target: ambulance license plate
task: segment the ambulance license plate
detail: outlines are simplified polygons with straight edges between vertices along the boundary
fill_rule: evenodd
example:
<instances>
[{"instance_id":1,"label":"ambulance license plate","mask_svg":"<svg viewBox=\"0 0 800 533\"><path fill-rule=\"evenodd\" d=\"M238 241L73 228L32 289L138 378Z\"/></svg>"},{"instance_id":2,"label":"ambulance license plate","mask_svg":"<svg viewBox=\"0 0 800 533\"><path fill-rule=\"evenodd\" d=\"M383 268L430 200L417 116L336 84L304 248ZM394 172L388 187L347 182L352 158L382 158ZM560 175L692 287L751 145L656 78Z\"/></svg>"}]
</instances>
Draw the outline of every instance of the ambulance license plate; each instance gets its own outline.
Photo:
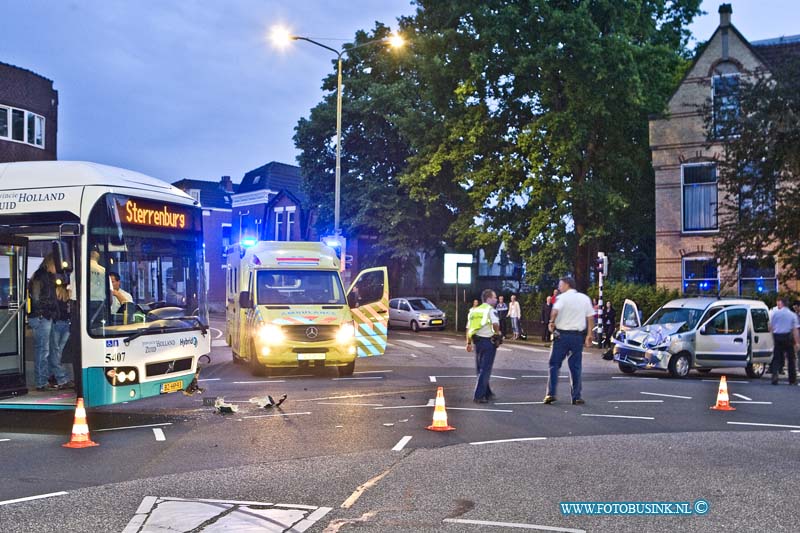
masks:
<instances>
[{"instance_id":1,"label":"ambulance license plate","mask_svg":"<svg viewBox=\"0 0 800 533\"><path fill-rule=\"evenodd\" d=\"M441 325L443 322L443 320L439 319L434 319L436 320L431 320L431 325Z\"/></svg>"},{"instance_id":2,"label":"ambulance license plate","mask_svg":"<svg viewBox=\"0 0 800 533\"><path fill-rule=\"evenodd\" d=\"M327 354L323 353L298 353L297 360L325 360Z\"/></svg>"},{"instance_id":3,"label":"ambulance license plate","mask_svg":"<svg viewBox=\"0 0 800 533\"><path fill-rule=\"evenodd\" d=\"M176 392L184 389L183 384L183 380L178 380L176 381L162 383L160 391L162 394Z\"/></svg>"}]
</instances>

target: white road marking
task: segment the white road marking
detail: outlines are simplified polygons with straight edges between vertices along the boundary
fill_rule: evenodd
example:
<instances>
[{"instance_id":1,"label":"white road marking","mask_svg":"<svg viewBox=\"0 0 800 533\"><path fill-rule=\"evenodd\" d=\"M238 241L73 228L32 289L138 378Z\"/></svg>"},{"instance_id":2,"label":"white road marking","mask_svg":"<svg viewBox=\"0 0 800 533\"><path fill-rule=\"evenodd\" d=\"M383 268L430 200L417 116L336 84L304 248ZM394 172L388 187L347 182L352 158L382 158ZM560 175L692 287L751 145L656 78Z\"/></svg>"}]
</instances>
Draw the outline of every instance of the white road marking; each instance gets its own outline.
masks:
<instances>
[{"instance_id":1,"label":"white road marking","mask_svg":"<svg viewBox=\"0 0 800 533\"><path fill-rule=\"evenodd\" d=\"M153 430L156 441L165 441L166 439L163 429L159 428L153 428Z\"/></svg>"},{"instance_id":2,"label":"white road marking","mask_svg":"<svg viewBox=\"0 0 800 533\"><path fill-rule=\"evenodd\" d=\"M742 404L763 405L772 405L772 402L766 401L731 401L728 403L735 404L733 403Z\"/></svg>"},{"instance_id":3,"label":"white road marking","mask_svg":"<svg viewBox=\"0 0 800 533\"><path fill-rule=\"evenodd\" d=\"M608 401L608 403L662 403L665 401L663 400L617 400L613 401Z\"/></svg>"},{"instance_id":4,"label":"white road marking","mask_svg":"<svg viewBox=\"0 0 800 533\"><path fill-rule=\"evenodd\" d=\"M581 414L581 416L592 417L605 417L616 418L637 419L650 420L654 420L654 417L643 417L633 416L615 415L593 414Z\"/></svg>"},{"instance_id":5,"label":"white road marking","mask_svg":"<svg viewBox=\"0 0 800 533\"><path fill-rule=\"evenodd\" d=\"M373 370L371 371L364 371L354 372L354 374L362 374L381 373L391 373L394 371L392 370Z\"/></svg>"},{"instance_id":6,"label":"white road marking","mask_svg":"<svg viewBox=\"0 0 800 533\"><path fill-rule=\"evenodd\" d=\"M417 358L417 355L416 355L412 353L407 355L409 355L409 356L413 358Z\"/></svg>"},{"instance_id":7,"label":"white road marking","mask_svg":"<svg viewBox=\"0 0 800 533\"><path fill-rule=\"evenodd\" d=\"M0 439L0 442L7 442L11 440L12 439L7 439L7 438L5 439Z\"/></svg>"},{"instance_id":8,"label":"white road marking","mask_svg":"<svg viewBox=\"0 0 800 533\"><path fill-rule=\"evenodd\" d=\"M749 381L739 380L727 380L727 384L728 383L749 384L750 382ZM707 379L703 379L702 382L707 382L719 384L721 380Z\"/></svg>"},{"instance_id":9,"label":"white road marking","mask_svg":"<svg viewBox=\"0 0 800 533\"><path fill-rule=\"evenodd\" d=\"M467 359L472 360L475 358L471 356L453 356L453 358L460 359Z\"/></svg>"},{"instance_id":10,"label":"white road marking","mask_svg":"<svg viewBox=\"0 0 800 533\"><path fill-rule=\"evenodd\" d=\"M612 376L611 380L612 379L617 379L628 380L632 379L641 380L658 380L662 378L650 377L643 377L621 376Z\"/></svg>"},{"instance_id":11,"label":"white road marking","mask_svg":"<svg viewBox=\"0 0 800 533\"><path fill-rule=\"evenodd\" d=\"M355 403L347 403L325 402L318 402L319 405L325 405L348 406L353 406L376 407L383 407L383 404L377 404Z\"/></svg>"},{"instance_id":12,"label":"white road marking","mask_svg":"<svg viewBox=\"0 0 800 533\"><path fill-rule=\"evenodd\" d=\"M800 433L800 430L792 430L789 432L794 433Z\"/></svg>"},{"instance_id":13,"label":"white road marking","mask_svg":"<svg viewBox=\"0 0 800 533\"><path fill-rule=\"evenodd\" d=\"M545 374L541 375L524 375L520 377L524 378L549 378L549 374ZM558 378L567 378L570 376L562 374L558 376L560 377Z\"/></svg>"},{"instance_id":14,"label":"white road marking","mask_svg":"<svg viewBox=\"0 0 800 533\"><path fill-rule=\"evenodd\" d=\"M567 533L586 533L585 530L569 528L553 527L538 525L519 523L496 522L475 520L459 519L451 519L449 518L442 521L448 523L466 524L484 526L492 526L534 530Z\"/></svg>"},{"instance_id":15,"label":"white road marking","mask_svg":"<svg viewBox=\"0 0 800 533\"><path fill-rule=\"evenodd\" d=\"M215 381L219 381L222 379L220 378L205 378L203 379L198 379L198 382Z\"/></svg>"},{"instance_id":16,"label":"white road marking","mask_svg":"<svg viewBox=\"0 0 800 533\"><path fill-rule=\"evenodd\" d=\"M434 348L434 346L428 344L422 343L415 341L402 339L398 339L398 341L408 345L409 346L416 348Z\"/></svg>"},{"instance_id":17,"label":"white road marking","mask_svg":"<svg viewBox=\"0 0 800 533\"><path fill-rule=\"evenodd\" d=\"M733 393L732 395L747 401L752 401L752 398L736 393Z\"/></svg>"},{"instance_id":18,"label":"white road marking","mask_svg":"<svg viewBox=\"0 0 800 533\"><path fill-rule=\"evenodd\" d=\"M510 352L513 351L512 349L503 347L498 347L497 350L498 351Z\"/></svg>"},{"instance_id":19,"label":"white road marking","mask_svg":"<svg viewBox=\"0 0 800 533\"><path fill-rule=\"evenodd\" d=\"M333 381L350 380L381 380L385 378L382 376L375 376L373 377L356 377L332 378Z\"/></svg>"},{"instance_id":20,"label":"white road marking","mask_svg":"<svg viewBox=\"0 0 800 533\"><path fill-rule=\"evenodd\" d=\"M727 424L734 425L758 426L768 427L785 428L796 429L800 429L800 426L788 425L773 424L761 423L736 422L735 422L727 422Z\"/></svg>"},{"instance_id":21,"label":"white road marking","mask_svg":"<svg viewBox=\"0 0 800 533\"><path fill-rule=\"evenodd\" d=\"M0 506L34 500L47 498L51 497L65 495L69 493L65 491L59 491L61 492L50 493L33 496L4 501L0 501Z\"/></svg>"},{"instance_id":22,"label":"white road marking","mask_svg":"<svg viewBox=\"0 0 800 533\"><path fill-rule=\"evenodd\" d=\"M370 393L355 394L313 398L307 399L303 399L293 400L296 402L320 401L327 400L347 399L377 396L384 396L402 394L409 394L418 392L419 391L407 390L401 390L399 391L393 391Z\"/></svg>"},{"instance_id":23,"label":"white road marking","mask_svg":"<svg viewBox=\"0 0 800 533\"><path fill-rule=\"evenodd\" d=\"M412 438L412 436L404 436L392 449L392 451L401 451Z\"/></svg>"},{"instance_id":24,"label":"white road marking","mask_svg":"<svg viewBox=\"0 0 800 533\"><path fill-rule=\"evenodd\" d=\"M245 416L241 418L246 419L261 418L268 417L279 417L290 416L305 415L309 415L313 413L309 412L295 412L293 413L285 413L265 415L257 415Z\"/></svg>"},{"instance_id":25,"label":"white road marking","mask_svg":"<svg viewBox=\"0 0 800 533\"><path fill-rule=\"evenodd\" d=\"M315 376L311 374L307 374L305 375L296 375L284 376L287 378L292 378L309 377L313 377Z\"/></svg>"},{"instance_id":26,"label":"white road marking","mask_svg":"<svg viewBox=\"0 0 800 533\"><path fill-rule=\"evenodd\" d=\"M324 507L320 507L303 520L293 526L290 531L301 533L305 531L313 525L320 520L328 513L332 510L332 508Z\"/></svg>"},{"instance_id":27,"label":"white road marking","mask_svg":"<svg viewBox=\"0 0 800 533\"><path fill-rule=\"evenodd\" d=\"M376 410L400 409L411 408L422 408L431 407L431 405L421 405L399 406L377 407L373 408Z\"/></svg>"},{"instance_id":28,"label":"white road marking","mask_svg":"<svg viewBox=\"0 0 800 533\"><path fill-rule=\"evenodd\" d=\"M220 329L212 327L210 327L209 330L217 333L214 335L214 339L218 339L218 338L222 337L223 333Z\"/></svg>"},{"instance_id":29,"label":"white road marking","mask_svg":"<svg viewBox=\"0 0 800 533\"><path fill-rule=\"evenodd\" d=\"M450 410L471 411L477 411L496 412L509 413L513 413L513 410L494 409L480 408L474 408L452 407L446 407Z\"/></svg>"},{"instance_id":30,"label":"white road marking","mask_svg":"<svg viewBox=\"0 0 800 533\"><path fill-rule=\"evenodd\" d=\"M541 401L530 401L528 402L495 402L494 405L528 405L543 404L543 402Z\"/></svg>"},{"instance_id":31,"label":"white road marking","mask_svg":"<svg viewBox=\"0 0 800 533\"><path fill-rule=\"evenodd\" d=\"M501 376L497 375L492 375L491 377L493 378L511 380L516 380L517 378Z\"/></svg>"},{"instance_id":32,"label":"white road marking","mask_svg":"<svg viewBox=\"0 0 800 533\"><path fill-rule=\"evenodd\" d=\"M530 438L516 438L500 440L483 441L475 442L470 442L469 445L479 445L500 443L515 442L531 441L535 441L546 440L546 437L534 437Z\"/></svg>"},{"instance_id":33,"label":"white road marking","mask_svg":"<svg viewBox=\"0 0 800 533\"><path fill-rule=\"evenodd\" d=\"M431 383L436 383L437 381L436 376L429 376L429 379Z\"/></svg>"},{"instance_id":34,"label":"white road marking","mask_svg":"<svg viewBox=\"0 0 800 533\"><path fill-rule=\"evenodd\" d=\"M228 346L226 340L221 340L215 339L211 341L211 346L214 347L219 347Z\"/></svg>"},{"instance_id":35,"label":"white road marking","mask_svg":"<svg viewBox=\"0 0 800 533\"><path fill-rule=\"evenodd\" d=\"M258 381L256 380L253 380L249 381L236 381L231 383L234 384L254 384L275 383L283 383L286 381L284 380L262 380Z\"/></svg>"},{"instance_id":36,"label":"white road marking","mask_svg":"<svg viewBox=\"0 0 800 533\"><path fill-rule=\"evenodd\" d=\"M663 394L659 393L644 392L640 392L640 394L653 396L666 397L682 399L692 399L692 397L676 395Z\"/></svg>"},{"instance_id":37,"label":"white road marking","mask_svg":"<svg viewBox=\"0 0 800 533\"><path fill-rule=\"evenodd\" d=\"M101 432L119 430L135 429L144 428L148 428L173 425L170 423L158 423L156 424L140 425L134 426L120 427L99 429L92 430L95 432Z\"/></svg>"},{"instance_id":38,"label":"white road marking","mask_svg":"<svg viewBox=\"0 0 800 533\"><path fill-rule=\"evenodd\" d=\"M513 345L515 350L516 349L540 353L550 353L550 350L544 349L535 348L524 346L517 345Z\"/></svg>"}]
</instances>

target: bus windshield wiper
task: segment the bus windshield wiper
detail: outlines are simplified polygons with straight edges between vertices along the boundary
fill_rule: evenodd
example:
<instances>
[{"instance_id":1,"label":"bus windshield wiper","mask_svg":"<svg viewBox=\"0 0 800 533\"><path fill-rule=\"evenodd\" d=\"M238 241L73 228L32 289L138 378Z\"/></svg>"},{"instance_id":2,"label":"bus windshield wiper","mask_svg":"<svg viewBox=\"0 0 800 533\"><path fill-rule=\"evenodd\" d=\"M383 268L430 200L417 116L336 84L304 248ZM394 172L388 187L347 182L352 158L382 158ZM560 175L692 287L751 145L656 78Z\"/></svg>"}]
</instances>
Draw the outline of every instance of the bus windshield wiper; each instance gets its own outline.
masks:
<instances>
[{"instance_id":1,"label":"bus windshield wiper","mask_svg":"<svg viewBox=\"0 0 800 533\"><path fill-rule=\"evenodd\" d=\"M190 321L194 321L201 331L204 336L208 334L208 326L201 321L199 317L193 315L191 316L167 317L161 318L158 320L175 320Z\"/></svg>"},{"instance_id":2,"label":"bus windshield wiper","mask_svg":"<svg viewBox=\"0 0 800 533\"><path fill-rule=\"evenodd\" d=\"M123 339L124 344L127 345L133 340L143 335L153 333L162 333L166 331L166 328L162 327L152 327L152 325L147 326L147 327L139 329L133 333L129 336Z\"/></svg>"},{"instance_id":3,"label":"bus windshield wiper","mask_svg":"<svg viewBox=\"0 0 800 533\"><path fill-rule=\"evenodd\" d=\"M139 329L127 337L122 340L127 345L133 340L145 334L160 333L167 333L173 331L188 331L199 328L205 337L208 333L208 326L201 321L198 316L182 316L180 317L167 317L157 319L160 321L173 320L192 321L197 322L195 326L187 329L181 328L171 328L163 326L155 326L155 324L150 324L149 326Z\"/></svg>"}]
</instances>

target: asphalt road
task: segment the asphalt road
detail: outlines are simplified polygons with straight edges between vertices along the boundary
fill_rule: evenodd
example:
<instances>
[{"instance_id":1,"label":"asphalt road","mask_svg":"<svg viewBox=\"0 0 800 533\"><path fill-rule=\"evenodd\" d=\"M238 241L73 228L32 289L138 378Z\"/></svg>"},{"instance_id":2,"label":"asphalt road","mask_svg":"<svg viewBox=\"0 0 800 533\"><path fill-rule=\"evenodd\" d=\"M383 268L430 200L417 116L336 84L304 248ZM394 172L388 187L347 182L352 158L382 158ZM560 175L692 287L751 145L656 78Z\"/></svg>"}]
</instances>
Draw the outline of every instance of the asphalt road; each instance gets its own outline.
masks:
<instances>
[{"instance_id":1,"label":"asphalt road","mask_svg":"<svg viewBox=\"0 0 800 533\"><path fill-rule=\"evenodd\" d=\"M171 395L88 411L91 436L101 446L80 450L62 449L72 423L72 413L0 412L0 449L5 483L0 484L0 531L122 531L134 520L131 531L154 531L159 518L174 531L209 530L243 516L232 530L244 530L247 520L268 520L272 530L353 531L504 531L525 526L554 531L797 531L798 454L800 388L749 379L738 369L726 373L736 412L712 411L721 372L676 381L656 372L625 376L592 349L584 357L583 407L569 404L569 379L561 379L557 403L543 406L548 354L546 347L508 342L497 355L492 386L498 398L490 404L473 404L474 359L464 351L462 338L443 333L392 331L386 356L358 360L353 379L340 379L335 371L289 372L265 378L251 376L246 367L232 364L229 348L216 341L211 364L202 374L203 396ZM563 516L560 502L694 502L702 498L710 503L707 514L687 516ZM457 430L443 433L428 432L437 386L444 387L448 420ZM203 404L203 398L223 397L238 406L238 413L223 415ZM169 498L212 499L239 503L202 502L164 518L160 514L179 504ZM255 401L268 395L288 397L279 410L259 408ZM191 523L179 521L200 515L213 505L220 516ZM269 530L262 522L248 525L255 531ZM13 501L43 495L53 496L27 501Z\"/></svg>"}]
</instances>

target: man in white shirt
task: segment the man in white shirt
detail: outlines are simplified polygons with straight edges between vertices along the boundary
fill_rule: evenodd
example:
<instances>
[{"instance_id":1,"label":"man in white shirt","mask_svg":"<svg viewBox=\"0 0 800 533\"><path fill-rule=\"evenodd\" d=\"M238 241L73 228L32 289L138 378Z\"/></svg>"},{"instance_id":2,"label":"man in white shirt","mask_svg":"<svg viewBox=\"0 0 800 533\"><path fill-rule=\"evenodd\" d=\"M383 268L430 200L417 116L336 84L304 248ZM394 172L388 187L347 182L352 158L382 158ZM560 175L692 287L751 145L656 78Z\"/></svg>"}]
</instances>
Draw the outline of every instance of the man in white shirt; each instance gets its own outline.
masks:
<instances>
[{"instance_id":1,"label":"man in white shirt","mask_svg":"<svg viewBox=\"0 0 800 533\"><path fill-rule=\"evenodd\" d=\"M548 329L553 335L553 340L549 363L549 376L544 404L550 404L556 401L556 391L560 369L565 358L569 357L568 364L570 372L570 380L572 401L572 405L581 405L585 403L581 396L582 348L591 346L591 337L586 334L594 328L594 317L595 311L588 296L575 290L575 280L570 277L564 277L560 279L558 289L560 293L553 306Z\"/></svg>"},{"instance_id":2,"label":"man in white shirt","mask_svg":"<svg viewBox=\"0 0 800 533\"><path fill-rule=\"evenodd\" d=\"M112 288L111 293L113 297L111 303L111 313L117 313L122 305L126 303L133 302L133 299L131 294L125 291L120 288L120 276L115 272L110 272L109 277L111 281Z\"/></svg>"}]
</instances>

